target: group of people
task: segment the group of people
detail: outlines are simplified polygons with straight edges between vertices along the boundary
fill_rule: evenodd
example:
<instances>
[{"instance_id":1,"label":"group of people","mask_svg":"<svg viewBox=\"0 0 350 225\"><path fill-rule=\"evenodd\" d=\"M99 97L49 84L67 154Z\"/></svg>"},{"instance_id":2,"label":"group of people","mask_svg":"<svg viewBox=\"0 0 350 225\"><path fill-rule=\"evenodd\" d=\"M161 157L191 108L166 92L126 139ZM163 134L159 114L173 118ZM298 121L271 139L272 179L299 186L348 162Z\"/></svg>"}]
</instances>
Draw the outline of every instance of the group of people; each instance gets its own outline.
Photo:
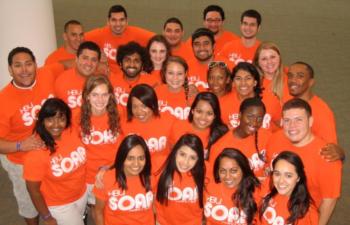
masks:
<instances>
[{"instance_id":1,"label":"group of people","mask_svg":"<svg viewBox=\"0 0 350 225\"><path fill-rule=\"evenodd\" d=\"M210 5L203 10L203 27L196 29L188 40L183 41L184 29L181 20L173 16L165 21L162 34L157 34L128 24L128 14L122 5L113 5L108 12L107 25L85 33L80 21L70 20L65 24L63 36L64 45L48 56L42 69L37 67L33 51L25 47L16 47L8 54L8 66L12 80L0 93L0 101L4 107L0 109L0 145L1 161L12 182L20 214L28 225L39 225L39 218L47 225L83 225L88 211L96 225L129 224L158 224L162 225L193 224L327 224L340 195L342 161L345 157L343 149L338 145L334 115L328 105L311 90L315 82L313 68L307 63L299 61L287 66L283 64L280 50L275 43L258 41L257 36L262 20L260 13L252 9L241 13L241 37L224 29L225 12L219 5Z\"/></svg>"}]
</instances>

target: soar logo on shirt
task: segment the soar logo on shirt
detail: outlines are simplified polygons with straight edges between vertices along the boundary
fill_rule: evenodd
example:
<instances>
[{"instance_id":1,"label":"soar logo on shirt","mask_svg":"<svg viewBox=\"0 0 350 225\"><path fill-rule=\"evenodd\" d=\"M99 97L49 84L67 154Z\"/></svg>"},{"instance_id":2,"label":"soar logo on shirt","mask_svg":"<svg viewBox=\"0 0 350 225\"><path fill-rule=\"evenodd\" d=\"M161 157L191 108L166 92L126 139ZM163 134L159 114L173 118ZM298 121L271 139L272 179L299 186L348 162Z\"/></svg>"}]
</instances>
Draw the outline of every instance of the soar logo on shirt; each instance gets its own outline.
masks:
<instances>
[{"instance_id":1,"label":"soar logo on shirt","mask_svg":"<svg viewBox=\"0 0 350 225\"><path fill-rule=\"evenodd\" d=\"M236 65L241 62L245 62L252 63L252 60L243 60L245 59L241 58L241 54L237 53L230 53L228 58L229 58L230 61L235 63L235 65Z\"/></svg>"},{"instance_id":2,"label":"soar logo on shirt","mask_svg":"<svg viewBox=\"0 0 350 225\"><path fill-rule=\"evenodd\" d=\"M62 175L70 173L76 170L77 169L86 162L86 151L84 147L79 146L76 150L71 152L68 156L63 157L62 155L58 155L51 158L51 168L53 176L58 177L62 176Z\"/></svg>"},{"instance_id":3,"label":"soar logo on shirt","mask_svg":"<svg viewBox=\"0 0 350 225\"><path fill-rule=\"evenodd\" d=\"M198 197L198 192L197 187L193 188L189 187L186 187L182 189L179 188L174 186L170 186L168 190L168 199L172 201L188 203L194 203L197 201Z\"/></svg>"},{"instance_id":4,"label":"soar logo on shirt","mask_svg":"<svg viewBox=\"0 0 350 225\"><path fill-rule=\"evenodd\" d=\"M114 90L114 92L117 104L120 105L124 106L126 107L129 94L130 93L127 93L125 89L120 87L115 87Z\"/></svg>"},{"instance_id":5,"label":"soar logo on shirt","mask_svg":"<svg viewBox=\"0 0 350 225\"><path fill-rule=\"evenodd\" d=\"M81 90L71 89L73 90L68 90L67 92L68 100L67 98L68 106L72 109L73 109L77 107L81 107L82 101L82 92Z\"/></svg>"},{"instance_id":6,"label":"soar logo on shirt","mask_svg":"<svg viewBox=\"0 0 350 225\"><path fill-rule=\"evenodd\" d=\"M204 214L206 218L212 217L215 221L219 221L225 224L234 225L246 224L246 216L244 212L236 207L227 208L226 206L222 204L223 200L220 198L213 196L211 196L207 198L206 203L204 207Z\"/></svg>"},{"instance_id":7,"label":"soar logo on shirt","mask_svg":"<svg viewBox=\"0 0 350 225\"><path fill-rule=\"evenodd\" d=\"M189 85L193 84L194 85L198 88L200 87L205 89L209 89L207 88L209 87L207 82L200 80L200 77L195 75L190 75L192 76L188 76L188 83Z\"/></svg>"},{"instance_id":8,"label":"soar logo on shirt","mask_svg":"<svg viewBox=\"0 0 350 225\"><path fill-rule=\"evenodd\" d=\"M103 49L104 52L107 57L111 60L115 61L116 59L117 52L117 48L112 46L110 43L105 43Z\"/></svg>"},{"instance_id":9,"label":"soar logo on shirt","mask_svg":"<svg viewBox=\"0 0 350 225\"><path fill-rule=\"evenodd\" d=\"M108 144L112 144L116 142L116 140L117 136L114 136L111 130L105 130L101 131L97 130L93 127L90 132L90 135L85 135L82 139L83 143L89 145L87 144L95 145Z\"/></svg>"},{"instance_id":10,"label":"soar logo on shirt","mask_svg":"<svg viewBox=\"0 0 350 225\"><path fill-rule=\"evenodd\" d=\"M239 118L239 114L230 114L229 117L229 124L230 128L234 128L238 127L240 123ZM270 114L266 113L264 116L262 126L262 128L268 129L270 128L271 116Z\"/></svg>"},{"instance_id":11,"label":"soar logo on shirt","mask_svg":"<svg viewBox=\"0 0 350 225\"><path fill-rule=\"evenodd\" d=\"M252 153L252 156L248 158L251 169L255 172L263 168L264 168L265 162L260 158L259 157L258 153L254 153L253 155ZM260 151L260 153L263 159L264 158L266 157L266 150L264 149Z\"/></svg>"},{"instance_id":12,"label":"soar logo on shirt","mask_svg":"<svg viewBox=\"0 0 350 225\"><path fill-rule=\"evenodd\" d=\"M48 94L50 95L46 98L42 100L40 104L33 104L32 102L25 105L20 108L21 117L24 123L22 123L26 126L31 126L37 119L37 113L40 111L41 107L48 98L52 98L55 96L52 94Z\"/></svg>"},{"instance_id":13,"label":"soar logo on shirt","mask_svg":"<svg viewBox=\"0 0 350 225\"><path fill-rule=\"evenodd\" d=\"M165 149L167 142L167 138L166 136L162 136L158 138L154 137L152 137L146 140L145 140L149 149L150 153L160 152L161 151Z\"/></svg>"},{"instance_id":14,"label":"soar logo on shirt","mask_svg":"<svg viewBox=\"0 0 350 225\"><path fill-rule=\"evenodd\" d=\"M190 107L184 107L184 108L179 106L174 108L168 105L166 101L159 100L158 103L160 112L162 113L164 112L168 112L172 115L181 120L185 120L187 119L190 112Z\"/></svg>"},{"instance_id":15,"label":"soar logo on shirt","mask_svg":"<svg viewBox=\"0 0 350 225\"><path fill-rule=\"evenodd\" d=\"M152 191L148 191L145 195L144 193L139 193L134 196L126 195L125 191L115 190L112 191L108 193L109 197L108 202L109 208L113 211L119 210L122 211L139 211L148 209L151 207L153 200L153 195Z\"/></svg>"},{"instance_id":16,"label":"soar logo on shirt","mask_svg":"<svg viewBox=\"0 0 350 225\"><path fill-rule=\"evenodd\" d=\"M272 200L270 200L269 205L266 209L263 215L263 217L266 221L268 224L279 225L291 225L289 224L285 224L284 218L280 216L278 216L276 210L275 211L276 203Z\"/></svg>"}]
</instances>

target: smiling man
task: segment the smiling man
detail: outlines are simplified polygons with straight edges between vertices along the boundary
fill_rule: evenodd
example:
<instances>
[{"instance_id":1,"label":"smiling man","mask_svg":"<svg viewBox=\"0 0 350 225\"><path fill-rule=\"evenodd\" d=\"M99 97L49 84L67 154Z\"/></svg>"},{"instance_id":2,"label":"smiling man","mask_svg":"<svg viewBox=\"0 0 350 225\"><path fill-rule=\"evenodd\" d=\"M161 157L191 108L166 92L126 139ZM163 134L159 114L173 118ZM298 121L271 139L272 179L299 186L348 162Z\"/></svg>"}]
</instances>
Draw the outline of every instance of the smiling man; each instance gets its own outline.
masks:
<instances>
[{"instance_id":1,"label":"smiling man","mask_svg":"<svg viewBox=\"0 0 350 225\"><path fill-rule=\"evenodd\" d=\"M142 45L142 46L146 46L148 41L154 34L154 33L138 27L128 25L128 18L127 13L124 7L120 5L113 5L109 10L108 14L107 25L101 28L94 29L94 30L87 32L85 36L86 40L94 41L100 47L103 54L107 57L109 66L111 71L115 73L119 71L119 68L115 60L119 46L127 43L131 41L135 41Z\"/></svg>"}]
</instances>

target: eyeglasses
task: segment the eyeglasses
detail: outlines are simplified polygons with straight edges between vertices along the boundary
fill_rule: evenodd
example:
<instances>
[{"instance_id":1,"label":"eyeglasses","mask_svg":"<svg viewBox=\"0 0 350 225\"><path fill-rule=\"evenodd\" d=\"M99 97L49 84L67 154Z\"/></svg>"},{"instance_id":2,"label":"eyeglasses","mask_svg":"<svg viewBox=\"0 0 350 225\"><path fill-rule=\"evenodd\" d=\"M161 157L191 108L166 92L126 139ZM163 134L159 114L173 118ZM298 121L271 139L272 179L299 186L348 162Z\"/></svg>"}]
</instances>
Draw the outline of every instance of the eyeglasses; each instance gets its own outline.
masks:
<instances>
[{"instance_id":1,"label":"eyeglasses","mask_svg":"<svg viewBox=\"0 0 350 225\"><path fill-rule=\"evenodd\" d=\"M208 65L209 68L218 67L223 68L227 68L227 66L225 62L221 61L211 61Z\"/></svg>"}]
</instances>

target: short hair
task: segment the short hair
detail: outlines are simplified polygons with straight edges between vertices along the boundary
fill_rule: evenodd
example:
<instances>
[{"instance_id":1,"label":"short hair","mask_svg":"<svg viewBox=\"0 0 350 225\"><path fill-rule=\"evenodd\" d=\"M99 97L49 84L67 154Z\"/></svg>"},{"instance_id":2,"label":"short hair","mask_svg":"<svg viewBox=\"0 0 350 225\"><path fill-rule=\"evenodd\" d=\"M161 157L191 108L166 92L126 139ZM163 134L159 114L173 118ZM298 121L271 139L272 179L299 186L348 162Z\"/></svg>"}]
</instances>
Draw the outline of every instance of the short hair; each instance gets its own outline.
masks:
<instances>
[{"instance_id":1,"label":"short hair","mask_svg":"<svg viewBox=\"0 0 350 225\"><path fill-rule=\"evenodd\" d=\"M282 112L284 112L291 109L304 109L306 112L308 117L312 116L312 109L308 102L300 98L294 98L292 99L291 99L285 103L284 104L282 108Z\"/></svg>"},{"instance_id":2,"label":"short hair","mask_svg":"<svg viewBox=\"0 0 350 225\"><path fill-rule=\"evenodd\" d=\"M17 47L13 49L9 52L8 57L8 65L11 66L13 62L13 57L17 54L21 53L25 53L29 55L34 62L36 62L36 61L35 57L33 53L29 48L25 47Z\"/></svg>"},{"instance_id":3,"label":"short hair","mask_svg":"<svg viewBox=\"0 0 350 225\"><path fill-rule=\"evenodd\" d=\"M253 9L250 9L245 11L241 14L241 23L243 22L243 18L246 17L251 17L256 19L259 27L262 21L262 18L260 13L257 11Z\"/></svg>"},{"instance_id":4,"label":"short hair","mask_svg":"<svg viewBox=\"0 0 350 225\"><path fill-rule=\"evenodd\" d=\"M79 21L75 20L70 20L66 22L64 26L64 32L67 32L68 30L69 25L80 25L81 26L82 25Z\"/></svg>"},{"instance_id":5,"label":"short hair","mask_svg":"<svg viewBox=\"0 0 350 225\"><path fill-rule=\"evenodd\" d=\"M156 93L152 87L150 85L146 84L139 84L132 88L132 89L129 95L127 103L127 121L131 121L133 119L132 106L132 98L134 97L141 101L144 105L152 110L154 116L160 116L158 105L158 99Z\"/></svg>"},{"instance_id":6,"label":"short hair","mask_svg":"<svg viewBox=\"0 0 350 225\"><path fill-rule=\"evenodd\" d=\"M263 110L264 114L266 113L266 109L265 105L261 99L256 97L251 97L253 98L248 98L241 102L243 103L240 104L239 111L242 115L246 109L253 106L256 107L261 107Z\"/></svg>"},{"instance_id":7,"label":"short hair","mask_svg":"<svg viewBox=\"0 0 350 225\"><path fill-rule=\"evenodd\" d=\"M207 36L210 40L212 43L213 46L215 43L214 33L208 29L206 28L199 28L197 29L193 32L191 39L192 37L192 46L193 44L195 39L196 39L202 36Z\"/></svg>"},{"instance_id":8,"label":"short hair","mask_svg":"<svg viewBox=\"0 0 350 225\"><path fill-rule=\"evenodd\" d=\"M44 122L46 118L54 117L58 114L66 117L66 124L65 128L67 128L71 126L71 111L68 105L62 100L58 98L50 98L45 101L40 110L38 114L38 119L36 123L35 124L34 130L40 137L44 142L46 146L52 154L53 153L54 153L56 149L56 144L54 139L47 129L45 127Z\"/></svg>"},{"instance_id":9,"label":"short hair","mask_svg":"<svg viewBox=\"0 0 350 225\"><path fill-rule=\"evenodd\" d=\"M77 52L77 57L78 57L82 54L83 50L87 49L93 51L94 51L98 54L98 58L100 61L101 57L101 52L100 48L95 42L89 41L84 41L86 42L82 42L79 46Z\"/></svg>"},{"instance_id":10,"label":"short hair","mask_svg":"<svg viewBox=\"0 0 350 225\"><path fill-rule=\"evenodd\" d=\"M206 18L207 13L210 12L214 11L219 13L221 17L221 18L224 22L225 18L225 14L223 8L218 5L210 5L206 7L203 12L203 20L207 19Z\"/></svg>"},{"instance_id":11,"label":"short hair","mask_svg":"<svg viewBox=\"0 0 350 225\"><path fill-rule=\"evenodd\" d=\"M123 12L126 18L127 18L127 13L125 8L121 5L114 5L110 7L108 14L108 18L111 18L112 13L118 13Z\"/></svg>"},{"instance_id":12,"label":"short hair","mask_svg":"<svg viewBox=\"0 0 350 225\"><path fill-rule=\"evenodd\" d=\"M298 61L296 62L292 64L291 63L291 67L293 65L304 65L306 68L311 78L314 78L314 70L311 65L305 62L301 61Z\"/></svg>"},{"instance_id":13,"label":"short hair","mask_svg":"<svg viewBox=\"0 0 350 225\"><path fill-rule=\"evenodd\" d=\"M255 97L260 97L260 96L262 93L261 83L260 74L259 72L253 64L246 62L240 62L234 68L232 72L232 79L234 82L234 79L239 71L242 70L247 72L252 75L253 79L257 82L256 86L254 87L254 91Z\"/></svg>"},{"instance_id":14,"label":"short hair","mask_svg":"<svg viewBox=\"0 0 350 225\"><path fill-rule=\"evenodd\" d=\"M169 23L174 23L179 25L182 31L183 29L183 25L181 21L176 17L170 17L172 18L168 18L165 22L163 26L163 29L165 29L166 25Z\"/></svg>"},{"instance_id":15,"label":"short hair","mask_svg":"<svg viewBox=\"0 0 350 225\"><path fill-rule=\"evenodd\" d=\"M123 60L125 56L127 56L131 55L135 53L139 54L144 68L145 61L146 63L147 61L147 54L145 48L140 45L139 43L132 41L124 45L119 46L117 53L116 60L119 65L122 65Z\"/></svg>"}]
</instances>

